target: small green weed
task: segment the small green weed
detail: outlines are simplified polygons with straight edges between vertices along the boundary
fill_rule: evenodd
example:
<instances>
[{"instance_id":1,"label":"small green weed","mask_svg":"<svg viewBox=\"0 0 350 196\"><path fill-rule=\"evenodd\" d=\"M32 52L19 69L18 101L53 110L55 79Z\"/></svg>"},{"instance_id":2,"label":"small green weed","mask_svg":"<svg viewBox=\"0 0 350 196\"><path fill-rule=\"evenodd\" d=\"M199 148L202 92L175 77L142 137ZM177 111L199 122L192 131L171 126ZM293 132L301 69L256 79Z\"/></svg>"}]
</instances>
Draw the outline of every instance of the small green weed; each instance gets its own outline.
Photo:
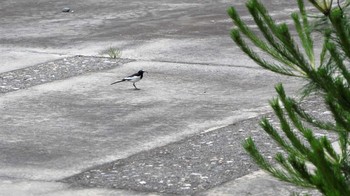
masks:
<instances>
[{"instance_id":1,"label":"small green weed","mask_svg":"<svg viewBox=\"0 0 350 196\"><path fill-rule=\"evenodd\" d=\"M109 56L110 58L115 59L120 58L122 53L120 49L112 47L109 47L111 48L105 50L101 52L102 55L106 55L105 54Z\"/></svg>"}]
</instances>

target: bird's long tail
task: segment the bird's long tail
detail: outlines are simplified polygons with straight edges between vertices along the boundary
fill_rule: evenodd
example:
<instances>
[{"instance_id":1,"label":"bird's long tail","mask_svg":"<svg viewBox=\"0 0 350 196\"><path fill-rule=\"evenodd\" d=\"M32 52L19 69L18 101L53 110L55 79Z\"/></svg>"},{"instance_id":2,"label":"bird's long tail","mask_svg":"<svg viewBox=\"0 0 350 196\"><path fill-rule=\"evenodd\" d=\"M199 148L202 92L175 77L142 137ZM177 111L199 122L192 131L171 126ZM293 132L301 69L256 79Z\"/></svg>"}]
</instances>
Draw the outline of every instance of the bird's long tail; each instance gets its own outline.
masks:
<instances>
[{"instance_id":1,"label":"bird's long tail","mask_svg":"<svg viewBox=\"0 0 350 196\"><path fill-rule=\"evenodd\" d=\"M111 83L111 85L122 82L126 81L125 80L121 80L119 81L118 81Z\"/></svg>"}]
</instances>

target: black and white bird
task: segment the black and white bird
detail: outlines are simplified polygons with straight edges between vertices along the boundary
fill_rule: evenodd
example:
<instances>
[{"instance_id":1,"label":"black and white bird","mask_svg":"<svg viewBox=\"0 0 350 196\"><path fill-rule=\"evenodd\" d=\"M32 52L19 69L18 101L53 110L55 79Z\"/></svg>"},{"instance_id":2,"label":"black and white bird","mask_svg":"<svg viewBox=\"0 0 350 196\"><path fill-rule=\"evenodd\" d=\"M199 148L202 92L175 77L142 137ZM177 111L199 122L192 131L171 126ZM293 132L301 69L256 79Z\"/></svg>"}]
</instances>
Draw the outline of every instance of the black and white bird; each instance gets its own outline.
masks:
<instances>
[{"instance_id":1,"label":"black and white bird","mask_svg":"<svg viewBox=\"0 0 350 196\"><path fill-rule=\"evenodd\" d=\"M127 81L132 82L134 87L135 87L136 90L140 90L136 87L135 83L139 81L143 78L143 74L146 72L147 73L146 71L142 70L141 70L136 73L127 77L123 78L122 80L116 81L110 84L112 85L118 83Z\"/></svg>"}]
</instances>

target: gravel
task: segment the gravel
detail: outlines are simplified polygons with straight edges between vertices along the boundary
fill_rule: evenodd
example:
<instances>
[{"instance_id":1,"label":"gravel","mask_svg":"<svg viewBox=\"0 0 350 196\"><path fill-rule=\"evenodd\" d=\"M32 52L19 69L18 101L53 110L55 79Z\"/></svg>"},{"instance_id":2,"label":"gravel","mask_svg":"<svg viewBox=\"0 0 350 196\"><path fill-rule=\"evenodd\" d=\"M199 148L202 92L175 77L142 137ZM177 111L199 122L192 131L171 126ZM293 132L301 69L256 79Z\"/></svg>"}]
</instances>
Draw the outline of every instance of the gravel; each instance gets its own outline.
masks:
<instances>
[{"instance_id":1,"label":"gravel","mask_svg":"<svg viewBox=\"0 0 350 196\"><path fill-rule=\"evenodd\" d=\"M94 72L104 70L111 69L119 65L134 61L129 59L116 59L96 57L80 56L75 56L73 57L65 58L54 61L44 63L25 68L3 73L0 73L0 93L5 93L22 89L41 84L76 76L90 72Z\"/></svg>"}]
</instances>

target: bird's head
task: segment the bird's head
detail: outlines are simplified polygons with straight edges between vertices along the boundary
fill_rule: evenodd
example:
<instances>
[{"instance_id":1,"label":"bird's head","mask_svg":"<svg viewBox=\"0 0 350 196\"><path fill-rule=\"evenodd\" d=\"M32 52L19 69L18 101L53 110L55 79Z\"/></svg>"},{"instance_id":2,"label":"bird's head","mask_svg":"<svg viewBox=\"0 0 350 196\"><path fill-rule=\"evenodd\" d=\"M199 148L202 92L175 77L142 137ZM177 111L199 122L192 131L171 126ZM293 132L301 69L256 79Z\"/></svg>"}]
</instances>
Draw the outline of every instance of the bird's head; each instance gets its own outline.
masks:
<instances>
[{"instance_id":1,"label":"bird's head","mask_svg":"<svg viewBox=\"0 0 350 196\"><path fill-rule=\"evenodd\" d=\"M139 74L148 73L148 72L143 70L139 70L138 74L139 72Z\"/></svg>"}]
</instances>

